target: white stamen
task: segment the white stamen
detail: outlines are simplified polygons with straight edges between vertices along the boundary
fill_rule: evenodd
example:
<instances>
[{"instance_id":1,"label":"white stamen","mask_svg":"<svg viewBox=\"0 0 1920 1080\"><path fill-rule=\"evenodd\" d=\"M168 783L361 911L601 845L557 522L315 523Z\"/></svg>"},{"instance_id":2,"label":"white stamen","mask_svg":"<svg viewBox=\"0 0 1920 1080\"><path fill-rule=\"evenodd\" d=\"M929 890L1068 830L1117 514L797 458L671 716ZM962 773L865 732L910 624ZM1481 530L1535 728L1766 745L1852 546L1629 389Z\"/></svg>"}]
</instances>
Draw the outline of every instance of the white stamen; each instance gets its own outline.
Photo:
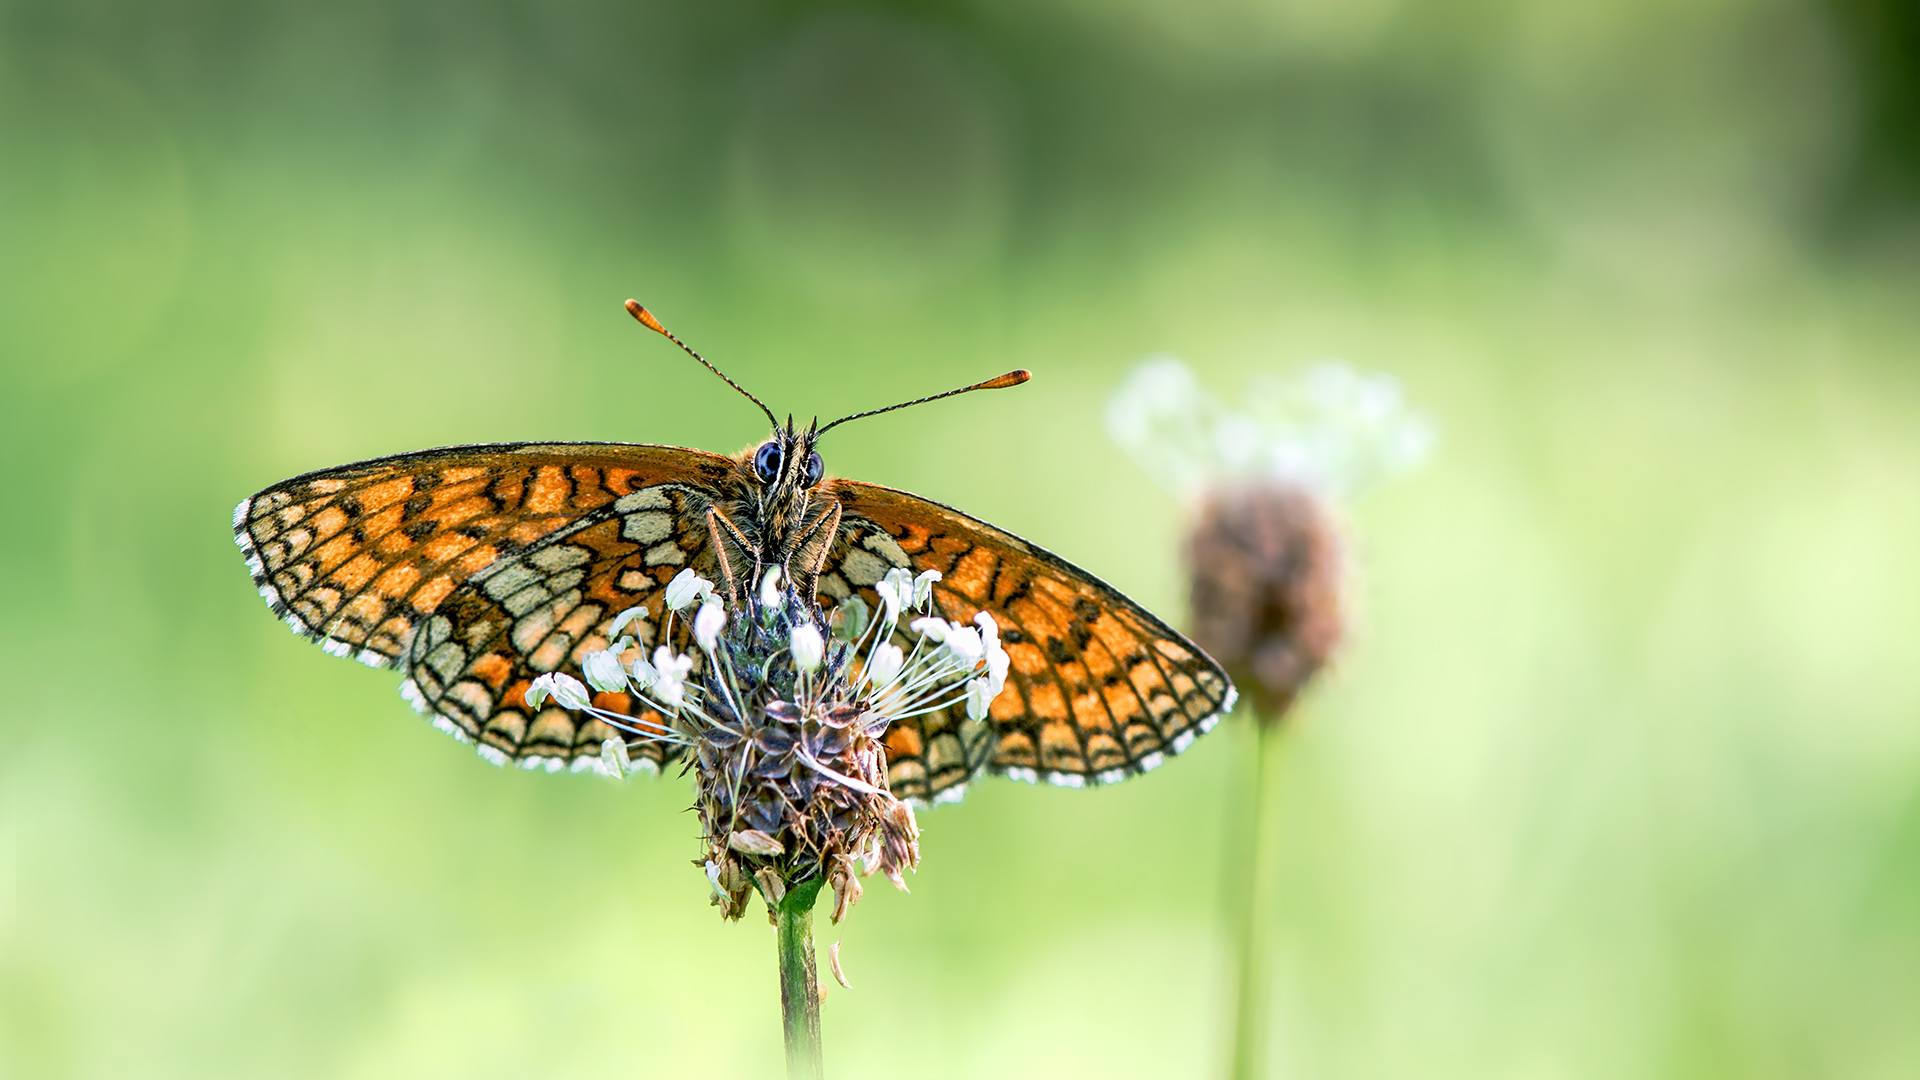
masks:
<instances>
[{"instance_id":1,"label":"white stamen","mask_svg":"<svg viewBox=\"0 0 1920 1080\"><path fill-rule=\"evenodd\" d=\"M609 638L617 638L627 626L645 619L649 613L647 607L643 605L629 608L623 611L617 616L606 632Z\"/></svg>"},{"instance_id":2,"label":"white stamen","mask_svg":"<svg viewBox=\"0 0 1920 1080\"><path fill-rule=\"evenodd\" d=\"M923 572L913 579L913 603L916 608L925 610L931 598L933 584L943 579L941 571L930 569Z\"/></svg>"},{"instance_id":3,"label":"white stamen","mask_svg":"<svg viewBox=\"0 0 1920 1080\"><path fill-rule=\"evenodd\" d=\"M877 646L865 669L866 680L876 688L883 688L891 684L901 671L904 661L904 656L900 647L889 642L884 642Z\"/></svg>"},{"instance_id":4,"label":"white stamen","mask_svg":"<svg viewBox=\"0 0 1920 1080\"><path fill-rule=\"evenodd\" d=\"M809 622L796 627L791 633L790 646L795 666L802 671L809 672L817 671L821 666L824 653L824 640L816 626Z\"/></svg>"},{"instance_id":5,"label":"white stamen","mask_svg":"<svg viewBox=\"0 0 1920 1080\"><path fill-rule=\"evenodd\" d=\"M572 677L560 672L549 672L536 678L524 695L528 707L537 709L542 701L550 695L558 705L567 709L578 710L589 706L590 698L584 685Z\"/></svg>"},{"instance_id":6,"label":"white stamen","mask_svg":"<svg viewBox=\"0 0 1920 1080\"><path fill-rule=\"evenodd\" d=\"M714 596L712 584L690 567L681 571L667 586L665 599L667 607L671 610L681 610L698 598Z\"/></svg>"},{"instance_id":7,"label":"white stamen","mask_svg":"<svg viewBox=\"0 0 1920 1080\"><path fill-rule=\"evenodd\" d=\"M626 672L615 649L610 649L588 653L582 660L582 670L587 683L604 692L625 692L628 688Z\"/></svg>"},{"instance_id":8,"label":"white stamen","mask_svg":"<svg viewBox=\"0 0 1920 1080\"><path fill-rule=\"evenodd\" d=\"M714 596L709 595L706 601L701 607L695 619L694 632L696 640L702 649L710 653L715 649L719 633L725 626L727 617L725 609Z\"/></svg>"}]
</instances>

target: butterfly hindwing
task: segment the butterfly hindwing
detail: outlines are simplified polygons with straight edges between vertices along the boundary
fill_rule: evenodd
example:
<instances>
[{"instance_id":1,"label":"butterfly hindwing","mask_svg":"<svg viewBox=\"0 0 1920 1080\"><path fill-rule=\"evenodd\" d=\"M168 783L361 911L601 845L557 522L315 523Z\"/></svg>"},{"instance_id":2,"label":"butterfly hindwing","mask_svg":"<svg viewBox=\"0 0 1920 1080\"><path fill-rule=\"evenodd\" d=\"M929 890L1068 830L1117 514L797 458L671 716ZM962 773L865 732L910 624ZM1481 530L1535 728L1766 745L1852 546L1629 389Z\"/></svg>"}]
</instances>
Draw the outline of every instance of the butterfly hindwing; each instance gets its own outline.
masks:
<instances>
[{"instance_id":1,"label":"butterfly hindwing","mask_svg":"<svg viewBox=\"0 0 1920 1080\"><path fill-rule=\"evenodd\" d=\"M621 610L656 600L666 581L687 564L713 574L701 517L732 464L726 457L682 448L621 444L504 444L427 451L344 466L280 483L240 504L234 530L264 599L295 629L333 653L408 672L402 693L442 729L476 743L491 759L551 768L597 759L600 741L615 734L606 724L549 707L530 717L521 696L535 674L578 663L585 651L605 646L604 629ZM661 744L642 739L631 748L639 758L661 763ZM602 695L597 705L631 714L626 695ZM633 629L650 648L655 622Z\"/></svg>"},{"instance_id":2,"label":"butterfly hindwing","mask_svg":"<svg viewBox=\"0 0 1920 1080\"><path fill-rule=\"evenodd\" d=\"M970 724L961 705L895 724L888 737L890 786L899 794L932 802L953 797L980 767L1012 777L1071 786L1112 782L1152 768L1185 748L1231 707L1236 693L1223 670L1183 636L1093 575L1009 533L933 501L878 485L838 480L831 489L843 505L842 533L820 582L824 598L859 591L870 605L879 602L870 584L891 565L941 572L932 594L943 617L968 624L983 609L994 617L1012 663L1006 689L993 701L986 724Z\"/></svg>"}]
</instances>

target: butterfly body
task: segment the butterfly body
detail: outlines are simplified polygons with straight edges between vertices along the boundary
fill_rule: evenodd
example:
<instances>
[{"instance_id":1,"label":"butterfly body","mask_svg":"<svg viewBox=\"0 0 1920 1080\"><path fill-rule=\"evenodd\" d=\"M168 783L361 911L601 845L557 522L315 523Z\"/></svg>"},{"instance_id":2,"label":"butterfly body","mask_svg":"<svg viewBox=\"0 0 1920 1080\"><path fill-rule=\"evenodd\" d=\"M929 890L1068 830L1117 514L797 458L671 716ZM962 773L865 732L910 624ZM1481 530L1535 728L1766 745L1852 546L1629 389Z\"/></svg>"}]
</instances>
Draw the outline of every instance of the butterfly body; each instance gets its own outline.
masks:
<instances>
[{"instance_id":1,"label":"butterfly body","mask_svg":"<svg viewBox=\"0 0 1920 1080\"><path fill-rule=\"evenodd\" d=\"M829 608L855 595L877 610L876 584L892 569L941 572L932 597L941 616L965 624L987 611L999 627L1012 667L986 718L970 719L961 705L896 720L886 736L889 787L902 798L936 802L956 798L981 771L1069 786L1112 782L1156 766L1213 726L1237 696L1225 672L1187 639L1093 575L999 528L933 501L882 486L826 476L815 444L825 428L796 429L790 421L735 457L679 447L617 443L519 443L450 447L375 459L310 473L268 487L237 506L233 529L257 588L277 616L330 653L403 672L402 694L418 711L498 765L603 771L602 741L625 738L635 763L659 767L676 759L676 746L633 736L553 703L529 707L525 692L540 674L580 670L584 655L607 648L614 618L639 605L661 616L666 584L689 566L737 596L777 566L783 579ZM686 620L632 623L640 648L691 652ZM673 721L625 694L602 692L593 704L658 730ZM1011 385L1027 376L1017 371L979 387ZM635 317L659 329L637 304Z\"/></svg>"}]
</instances>

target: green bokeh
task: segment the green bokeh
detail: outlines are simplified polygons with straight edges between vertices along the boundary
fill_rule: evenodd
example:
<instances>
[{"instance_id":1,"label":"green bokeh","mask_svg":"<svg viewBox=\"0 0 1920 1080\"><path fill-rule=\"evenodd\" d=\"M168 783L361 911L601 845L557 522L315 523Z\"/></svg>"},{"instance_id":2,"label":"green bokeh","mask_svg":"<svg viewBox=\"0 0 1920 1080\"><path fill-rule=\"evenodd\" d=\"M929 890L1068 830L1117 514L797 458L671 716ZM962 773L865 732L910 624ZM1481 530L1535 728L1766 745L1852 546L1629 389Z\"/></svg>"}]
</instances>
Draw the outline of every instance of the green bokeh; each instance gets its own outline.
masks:
<instances>
[{"instance_id":1,"label":"green bokeh","mask_svg":"<svg viewBox=\"0 0 1920 1080\"><path fill-rule=\"evenodd\" d=\"M1856 28L1899 19L1884 3L1220 0L867 5L120 3L0 4L0 454L0 1074L24 1077L574 1077L775 1075L780 1059L771 928L721 924L706 904L685 780L616 783L494 769L415 718L386 674L328 658L268 617L229 542L228 511L244 494L303 470L433 445L532 438L656 441L731 451L761 434L754 410L619 311L632 295L780 410L834 415L1028 366L1032 384L836 430L829 468L953 503L1069 556L1168 614L1179 612L1178 507L1105 441L1098 407L1131 362L1173 350L1219 389L1328 354L1395 373L1446 429L1432 466L1353 509L1357 626L1345 659L1304 706L1278 777L1272 1075L1321 1078L1912 1077L1920 1067L1920 243L1897 163L1913 158L1885 48L1854 48ZM1152 776L1095 792L982 783L962 805L923 814L925 864L905 896L876 881L837 937L855 991L833 990L823 1013L831 1076L1214 1076L1224 1056L1223 826L1248 739L1240 717Z\"/></svg>"}]
</instances>

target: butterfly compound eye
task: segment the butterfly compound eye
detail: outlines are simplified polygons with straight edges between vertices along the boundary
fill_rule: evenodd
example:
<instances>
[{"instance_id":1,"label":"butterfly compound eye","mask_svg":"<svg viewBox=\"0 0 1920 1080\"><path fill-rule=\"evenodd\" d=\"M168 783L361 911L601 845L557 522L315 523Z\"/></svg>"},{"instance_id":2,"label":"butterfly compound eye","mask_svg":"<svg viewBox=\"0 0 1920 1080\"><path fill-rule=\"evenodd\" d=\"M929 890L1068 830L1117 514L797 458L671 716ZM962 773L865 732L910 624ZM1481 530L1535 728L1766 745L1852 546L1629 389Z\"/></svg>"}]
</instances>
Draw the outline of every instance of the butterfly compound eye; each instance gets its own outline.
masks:
<instances>
[{"instance_id":1,"label":"butterfly compound eye","mask_svg":"<svg viewBox=\"0 0 1920 1080\"><path fill-rule=\"evenodd\" d=\"M782 461L782 450L777 442L770 441L759 447L754 456L753 463L756 475L762 483L771 484L778 480Z\"/></svg>"},{"instance_id":2,"label":"butterfly compound eye","mask_svg":"<svg viewBox=\"0 0 1920 1080\"><path fill-rule=\"evenodd\" d=\"M807 465L807 473L806 480L809 487L817 485L823 477L824 467L821 456L816 452L810 454Z\"/></svg>"}]
</instances>

